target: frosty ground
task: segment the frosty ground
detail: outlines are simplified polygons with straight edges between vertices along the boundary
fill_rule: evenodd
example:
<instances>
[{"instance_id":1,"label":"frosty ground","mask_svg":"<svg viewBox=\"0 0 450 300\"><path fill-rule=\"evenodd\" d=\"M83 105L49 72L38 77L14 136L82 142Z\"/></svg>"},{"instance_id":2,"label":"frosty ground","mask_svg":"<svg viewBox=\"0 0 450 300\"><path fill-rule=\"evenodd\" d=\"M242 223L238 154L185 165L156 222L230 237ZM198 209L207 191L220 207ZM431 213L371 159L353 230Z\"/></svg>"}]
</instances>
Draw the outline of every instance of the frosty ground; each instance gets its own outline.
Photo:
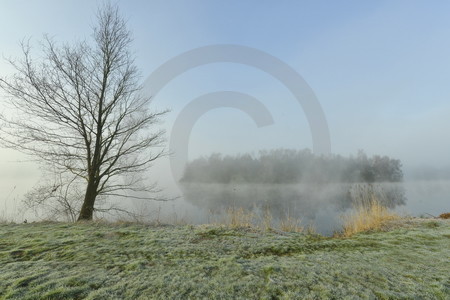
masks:
<instances>
[{"instance_id":1,"label":"frosty ground","mask_svg":"<svg viewBox=\"0 0 450 300\"><path fill-rule=\"evenodd\" d=\"M364 299L450 299L450 220L428 219L404 219L393 222L381 230L359 233L349 238L320 236L312 233L295 233L247 228L233 228L218 225L182 226L117 223L52 223L0 224L0 299Z\"/></svg>"}]
</instances>

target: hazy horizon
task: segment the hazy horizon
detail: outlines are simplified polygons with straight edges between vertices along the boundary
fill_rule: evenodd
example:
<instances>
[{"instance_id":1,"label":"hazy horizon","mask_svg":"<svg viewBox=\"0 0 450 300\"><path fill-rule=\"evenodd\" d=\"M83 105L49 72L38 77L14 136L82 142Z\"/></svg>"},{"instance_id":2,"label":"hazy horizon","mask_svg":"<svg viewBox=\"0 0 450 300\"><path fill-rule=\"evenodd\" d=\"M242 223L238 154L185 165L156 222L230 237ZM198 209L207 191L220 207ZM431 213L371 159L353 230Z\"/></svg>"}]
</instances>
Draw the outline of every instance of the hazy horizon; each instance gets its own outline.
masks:
<instances>
[{"instance_id":1,"label":"hazy horizon","mask_svg":"<svg viewBox=\"0 0 450 300\"><path fill-rule=\"evenodd\" d=\"M438 180L449 179L450 169L450 117L450 75L450 21L448 14L450 3L444 2L427 3L420 1L379 1L375 2L345 1L337 3L329 1L290 1L281 3L264 1L226 2L198 1L116 1L121 13L125 17L134 39L133 46L143 82L162 64L187 51L210 45L240 45L262 51L282 61L298 73L314 93L324 113L330 134L331 152L345 156L354 155L361 149L369 155L384 155L401 160L406 181L416 178ZM167 150L174 152L169 147L173 126L179 116L192 100L204 94L223 91L235 91L249 95L258 100L272 116L273 124L260 127L244 112L232 107L218 107L206 112L196 120L188 140L189 160L216 152L225 154L252 153L265 149L289 148L296 149L313 148L310 124L304 110L286 86L269 74L248 65L231 61L200 65L172 79L153 99L154 109L159 110L167 108L171 110L160 125L166 130ZM3 57L20 57L19 41L30 37L35 53L39 56L39 42L45 32L62 44L90 38L96 8L101 1L66 1L46 0L32 3L22 0L0 2L0 49ZM30 159L15 151L0 148L0 204L18 198L39 179L40 173L37 165L26 161ZM149 171L149 181L157 181L171 193L175 184L168 157L159 160ZM1 76L12 76L12 69L4 60L0 60ZM3 100L4 95L0 94L0 113L6 111Z\"/></svg>"}]
</instances>

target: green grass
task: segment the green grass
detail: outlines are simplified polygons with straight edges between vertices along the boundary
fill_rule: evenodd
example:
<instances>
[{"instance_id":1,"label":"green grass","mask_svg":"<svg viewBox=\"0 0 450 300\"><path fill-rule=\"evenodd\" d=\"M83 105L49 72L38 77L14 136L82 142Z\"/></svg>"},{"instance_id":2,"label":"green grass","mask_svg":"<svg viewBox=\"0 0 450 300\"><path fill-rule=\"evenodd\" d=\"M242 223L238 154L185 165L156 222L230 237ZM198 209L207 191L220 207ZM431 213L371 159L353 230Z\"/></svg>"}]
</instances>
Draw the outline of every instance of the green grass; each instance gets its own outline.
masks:
<instances>
[{"instance_id":1,"label":"green grass","mask_svg":"<svg viewBox=\"0 0 450 300\"><path fill-rule=\"evenodd\" d=\"M280 233L215 226L153 226L133 224L115 224L93 223L71 224L57 223L7 224L0 225L0 299L450 299L450 219L424 222L407 222L386 232L359 233L349 238L330 238L299 233Z\"/></svg>"}]
</instances>

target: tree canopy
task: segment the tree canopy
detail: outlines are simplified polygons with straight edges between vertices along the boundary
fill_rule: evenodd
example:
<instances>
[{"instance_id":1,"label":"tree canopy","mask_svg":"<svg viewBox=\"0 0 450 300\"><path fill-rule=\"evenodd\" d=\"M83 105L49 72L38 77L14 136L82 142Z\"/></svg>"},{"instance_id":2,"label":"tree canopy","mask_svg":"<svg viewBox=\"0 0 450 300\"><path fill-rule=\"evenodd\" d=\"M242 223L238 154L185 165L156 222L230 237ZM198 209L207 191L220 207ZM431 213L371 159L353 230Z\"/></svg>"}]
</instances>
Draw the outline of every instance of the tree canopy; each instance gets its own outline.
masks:
<instances>
[{"instance_id":1,"label":"tree canopy","mask_svg":"<svg viewBox=\"0 0 450 300\"><path fill-rule=\"evenodd\" d=\"M400 182L403 178L400 160L390 158L386 156L375 155L369 158L362 150L355 156L345 157L338 155L321 156L315 155L308 150L278 149L267 151L260 151L258 155L243 154L234 156L223 156L219 154L213 154L208 157L202 157L189 162L186 167L181 182L227 183L268 183L272 184L310 182L318 183L335 182L350 183L363 182L367 183L378 182Z\"/></svg>"}]
</instances>

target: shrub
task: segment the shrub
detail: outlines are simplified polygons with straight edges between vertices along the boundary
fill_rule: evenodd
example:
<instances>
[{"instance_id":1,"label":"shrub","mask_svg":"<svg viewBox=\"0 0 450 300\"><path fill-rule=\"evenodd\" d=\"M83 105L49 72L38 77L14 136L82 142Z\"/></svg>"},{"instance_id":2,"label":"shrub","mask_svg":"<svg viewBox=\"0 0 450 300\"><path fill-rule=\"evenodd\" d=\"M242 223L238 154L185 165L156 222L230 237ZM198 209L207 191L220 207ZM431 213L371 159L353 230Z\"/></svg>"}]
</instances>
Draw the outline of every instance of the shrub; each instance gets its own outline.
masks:
<instances>
[{"instance_id":1,"label":"shrub","mask_svg":"<svg viewBox=\"0 0 450 300\"><path fill-rule=\"evenodd\" d=\"M450 219L450 213L443 213L439 215L439 218L444 219Z\"/></svg>"}]
</instances>

